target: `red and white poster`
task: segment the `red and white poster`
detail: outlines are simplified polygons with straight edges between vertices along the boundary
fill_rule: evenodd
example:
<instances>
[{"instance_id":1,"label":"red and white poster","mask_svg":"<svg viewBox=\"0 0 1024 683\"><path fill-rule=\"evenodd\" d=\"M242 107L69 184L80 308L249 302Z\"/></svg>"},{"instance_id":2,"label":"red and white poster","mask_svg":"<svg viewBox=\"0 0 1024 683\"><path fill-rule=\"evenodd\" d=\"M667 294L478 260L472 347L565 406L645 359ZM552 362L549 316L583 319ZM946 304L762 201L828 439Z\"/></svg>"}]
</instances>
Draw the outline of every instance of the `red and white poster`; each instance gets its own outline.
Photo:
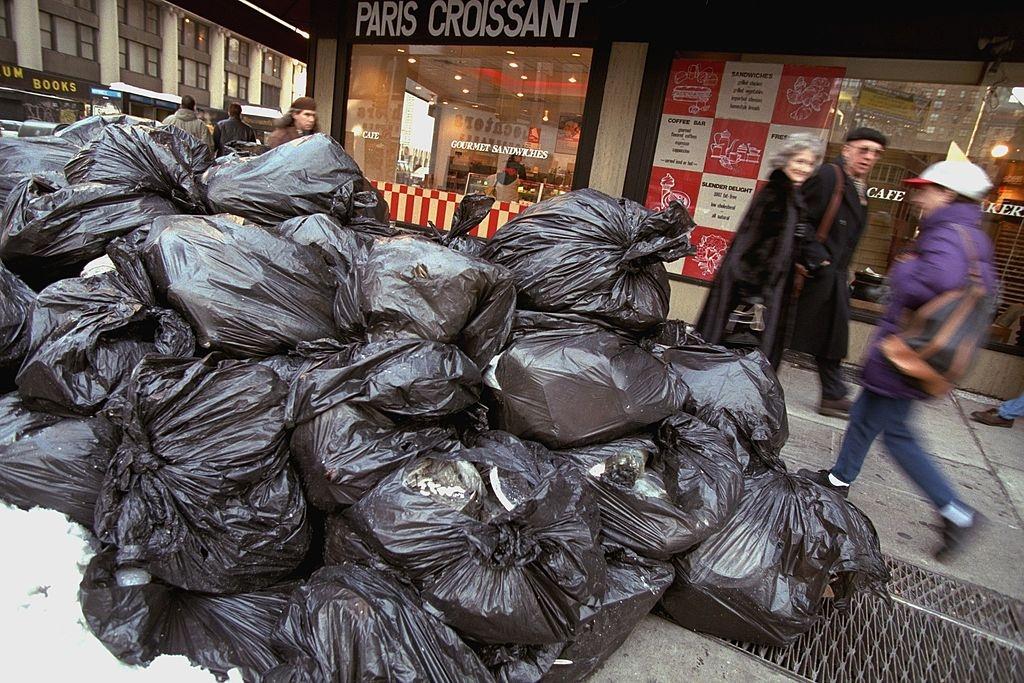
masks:
<instances>
[{"instance_id":1,"label":"red and white poster","mask_svg":"<svg viewBox=\"0 0 1024 683\"><path fill-rule=\"evenodd\" d=\"M754 195L771 173L769 162L780 144L792 133L811 133L826 141L830 129L844 73L844 68L683 59L674 60L665 97L646 203L649 208L660 209L673 199L681 199L697 224L692 237L698 254L669 265L669 271L711 281Z\"/></svg>"}]
</instances>

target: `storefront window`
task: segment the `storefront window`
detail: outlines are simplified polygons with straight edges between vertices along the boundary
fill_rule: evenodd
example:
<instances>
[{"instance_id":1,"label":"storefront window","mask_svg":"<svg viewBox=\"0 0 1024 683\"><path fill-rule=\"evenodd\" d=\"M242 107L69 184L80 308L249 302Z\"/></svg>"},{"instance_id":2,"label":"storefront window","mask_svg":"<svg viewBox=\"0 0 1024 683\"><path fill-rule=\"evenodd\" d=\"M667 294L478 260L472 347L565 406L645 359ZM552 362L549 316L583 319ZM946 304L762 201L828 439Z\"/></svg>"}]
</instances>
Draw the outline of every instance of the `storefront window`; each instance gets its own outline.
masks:
<instances>
[{"instance_id":1,"label":"storefront window","mask_svg":"<svg viewBox=\"0 0 1024 683\"><path fill-rule=\"evenodd\" d=\"M830 156L837 157L847 130L857 126L869 126L885 132L890 142L881 160L877 163L868 179L869 222L852 260L852 270L885 274L897 253L914 238L920 222L916 211L910 206L903 180L917 174L935 161L965 157L984 168L997 186L984 207L984 227L995 245L995 258L1002 286L1000 312L1012 314L1024 304L1024 101L1013 94L1015 88L847 79L842 84L828 151ZM853 307L872 312L881 308L880 301L853 298Z\"/></svg>"},{"instance_id":2,"label":"storefront window","mask_svg":"<svg viewBox=\"0 0 1024 683\"><path fill-rule=\"evenodd\" d=\"M345 144L370 179L459 193L488 192L505 201L536 202L571 189L591 60L591 50L578 48L498 47L387 45L358 45L353 48Z\"/></svg>"}]
</instances>

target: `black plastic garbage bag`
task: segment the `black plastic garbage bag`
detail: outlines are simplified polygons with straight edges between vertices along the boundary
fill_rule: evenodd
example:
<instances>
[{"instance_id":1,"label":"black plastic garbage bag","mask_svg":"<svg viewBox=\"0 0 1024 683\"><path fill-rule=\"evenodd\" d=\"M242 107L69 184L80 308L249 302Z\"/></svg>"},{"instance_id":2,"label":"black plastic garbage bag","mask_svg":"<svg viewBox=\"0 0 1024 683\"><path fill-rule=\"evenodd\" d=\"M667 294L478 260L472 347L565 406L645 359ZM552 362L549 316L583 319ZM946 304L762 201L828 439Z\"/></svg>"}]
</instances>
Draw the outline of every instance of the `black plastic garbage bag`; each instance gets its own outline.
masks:
<instances>
[{"instance_id":1,"label":"black plastic garbage bag","mask_svg":"<svg viewBox=\"0 0 1024 683\"><path fill-rule=\"evenodd\" d=\"M496 198L479 193L472 193L464 196L453 213L449 229L443 232L437 229L433 222L427 221L430 229L429 237L434 241L466 255L476 257L483 257L488 240L468 234L487 217Z\"/></svg>"},{"instance_id":2,"label":"black plastic garbage bag","mask_svg":"<svg viewBox=\"0 0 1024 683\"><path fill-rule=\"evenodd\" d=\"M470 648L447 626L423 608L414 592L398 583L389 575L359 564L346 564L321 568L294 593L285 609L275 637L275 643L287 662L267 676L268 683L335 683L363 681L415 682L424 681L460 683L464 681L491 681L489 673Z\"/></svg>"},{"instance_id":3,"label":"black plastic garbage bag","mask_svg":"<svg viewBox=\"0 0 1024 683\"><path fill-rule=\"evenodd\" d=\"M26 175L42 172L62 172L65 165L79 150L79 146L71 141L52 136L41 136L37 137L0 138L0 174L19 174Z\"/></svg>"},{"instance_id":4,"label":"black plastic garbage bag","mask_svg":"<svg viewBox=\"0 0 1024 683\"><path fill-rule=\"evenodd\" d=\"M684 410L729 436L743 467L780 466L780 451L788 438L788 420L783 390L767 358L758 349L741 355L722 347L703 344L691 344L667 348L658 354L671 365L674 374L684 382L689 391Z\"/></svg>"},{"instance_id":5,"label":"black plastic garbage bag","mask_svg":"<svg viewBox=\"0 0 1024 683\"><path fill-rule=\"evenodd\" d=\"M184 655L195 665L205 667L223 680L231 669L238 668L246 681L256 681L282 662L272 646L272 636L278 620L297 584L293 582L278 584L259 591L219 596L184 591L157 580L136 584L118 582L115 550L111 549L93 557L84 574L79 593L83 614L88 627L110 652L129 665L146 665L159 655Z\"/></svg>"},{"instance_id":6,"label":"black plastic garbage bag","mask_svg":"<svg viewBox=\"0 0 1024 683\"><path fill-rule=\"evenodd\" d=\"M270 149L265 144L258 142L252 142L240 140L234 140L223 144L227 151L227 155L242 157L248 157L257 156L264 153Z\"/></svg>"},{"instance_id":7,"label":"black plastic garbage bag","mask_svg":"<svg viewBox=\"0 0 1024 683\"><path fill-rule=\"evenodd\" d=\"M486 643L544 644L568 640L578 629L582 607L604 591L605 563L598 544L599 514L590 493L571 469L554 467L541 446L522 442L508 434L489 432L479 438L474 447L457 454L420 458L392 474L345 513L354 530L366 539L372 549L411 578L425 600L462 636Z\"/></svg>"},{"instance_id":8,"label":"black plastic garbage bag","mask_svg":"<svg viewBox=\"0 0 1024 683\"><path fill-rule=\"evenodd\" d=\"M682 320L668 320L656 330L655 334L650 337L650 342L666 346L682 346L707 344L692 325Z\"/></svg>"},{"instance_id":9,"label":"black plastic garbage bag","mask_svg":"<svg viewBox=\"0 0 1024 683\"><path fill-rule=\"evenodd\" d=\"M376 239L364 266L360 293L367 326L367 336L371 341L394 338L417 338L457 345L481 368L506 344L512 325L516 296L510 273L479 258L461 254L442 245L409 236Z\"/></svg>"},{"instance_id":10,"label":"black plastic garbage bag","mask_svg":"<svg viewBox=\"0 0 1024 683\"><path fill-rule=\"evenodd\" d=\"M564 451L560 454L576 465L595 494L600 505L604 537L647 557L667 559L696 545L719 529L734 514L742 488L743 472L730 445L723 435L684 413L662 423L658 445L646 438L630 437L606 444Z\"/></svg>"},{"instance_id":11,"label":"black plastic garbage bag","mask_svg":"<svg viewBox=\"0 0 1024 683\"><path fill-rule=\"evenodd\" d=\"M64 167L65 174L71 183L98 182L119 187L126 191L154 193L173 200L186 212L206 213L200 177L213 161L208 145L197 138L173 126L155 127L141 125L109 124Z\"/></svg>"},{"instance_id":12,"label":"black plastic garbage bag","mask_svg":"<svg viewBox=\"0 0 1024 683\"><path fill-rule=\"evenodd\" d=\"M30 337L29 329L31 310L36 294L15 275L8 270L0 262L0 391L5 391L15 371L20 364L28 348Z\"/></svg>"},{"instance_id":13,"label":"black plastic garbage bag","mask_svg":"<svg viewBox=\"0 0 1024 683\"><path fill-rule=\"evenodd\" d=\"M212 167L204 178L207 189L207 201L213 212L232 213L268 227L292 217L324 213L334 216L346 224L386 226L388 222L387 205L380 194L366 180L358 166L338 142L323 133L300 138L255 157L226 159Z\"/></svg>"},{"instance_id":14,"label":"black plastic garbage bag","mask_svg":"<svg viewBox=\"0 0 1024 683\"><path fill-rule=\"evenodd\" d=\"M372 246L372 239L368 236L342 224L335 218L326 214L316 214L288 219L274 229L275 233L300 244L315 246L323 249L332 268L336 289L334 301L334 317L336 325L343 336L354 337L363 335L365 321L360 305L360 274L358 266Z\"/></svg>"},{"instance_id":15,"label":"black plastic garbage bag","mask_svg":"<svg viewBox=\"0 0 1024 683\"><path fill-rule=\"evenodd\" d=\"M62 129L54 134L57 138L73 144L79 147L83 147L99 138L102 133L108 126L120 124L155 127L159 124L154 120L123 114L117 115L97 115L84 118Z\"/></svg>"},{"instance_id":16,"label":"black plastic garbage bag","mask_svg":"<svg viewBox=\"0 0 1024 683\"><path fill-rule=\"evenodd\" d=\"M160 294L193 325L201 348L218 350L242 358L270 356L292 349L300 342L336 336L333 308L335 286L330 268L321 254L312 248L275 235L260 227L239 224L223 216L174 216L155 221L143 249L147 267Z\"/></svg>"},{"instance_id":17,"label":"black plastic garbage bag","mask_svg":"<svg viewBox=\"0 0 1024 683\"><path fill-rule=\"evenodd\" d=\"M661 602L673 620L685 627L731 639L780 646L786 646L812 627L820 612L826 588L830 587L841 609L855 591L864 590L884 596L889 573L883 559L875 530L867 516L840 496L802 477L779 471L768 470L746 477L741 503L734 517L720 530L687 555L676 557L676 580Z\"/></svg>"},{"instance_id":18,"label":"black plastic garbage bag","mask_svg":"<svg viewBox=\"0 0 1024 683\"><path fill-rule=\"evenodd\" d=\"M110 249L118 269L89 277L63 280L48 287L37 297L32 314L30 348L16 378L20 395L35 405L50 411L71 414L93 414L120 388L142 356L152 353L182 357L194 355L195 340L191 327L175 312L158 306L141 264L116 242Z\"/></svg>"},{"instance_id":19,"label":"black plastic garbage bag","mask_svg":"<svg viewBox=\"0 0 1024 683\"><path fill-rule=\"evenodd\" d=\"M87 418L67 418L31 410L13 393L0 398L0 500L27 509L38 506L60 511L88 528L92 528L95 503L107 466L117 444L117 432L113 425L102 416Z\"/></svg>"},{"instance_id":20,"label":"black plastic garbage bag","mask_svg":"<svg viewBox=\"0 0 1024 683\"><path fill-rule=\"evenodd\" d=\"M622 644L658 601L673 581L674 571L670 563L638 556L619 546L606 544L602 547L607 564L607 587L599 600L584 611L586 615L573 642L538 646L475 646L476 650L500 683L531 683L535 681L581 681L598 669Z\"/></svg>"},{"instance_id":21,"label":"black plastic garbage bag","mask_svg":"<svg viewBox=\"0 0 1024 683\"><path fill-rule=\"evenodd\" d=\"M537 440L553 448L567 448L608 441L637 431L680 411L687 397L684 385L675 377L666 363L641 347L631 338L576 316L521 313L517 314L512 343L492 361L493 369L484 375L497 407L495 417L498 428L525 438Z\"/></svg>"},{"instance_id":22,"label":"black plastic garbage bag","mask_svg":"<svg viewBox=\"0 0 1024 683\"><path fill-rule=\"evenodd\" d=\"M269 368L240 361L219 361L212 356L197 360L149 356L137 365L125 395L123 411L114 418L123 428L123 438L107 472L97 505L96 532L102 541L116 545L118 566L139 566L174 586L219 594L262 589L287 576L303 559L311 540L301 486L288 465L284 417L287 388Z\"/></svg>"},{"instance_id":23,"label":"black plastic garbage bag","mask_svg":"<svg viewBox=\"0 0 1024 683\"><path fill-rule=\"evenodd\" d=\"M173 203L157 195L128 192L118 187L96 183L66 185L54 174L27 177L22 180L9 197L0 221L0 257L9 268L23 277L28 284L39 289L62 278L77 276L83 265L92 259L103 255L107 244L115 238L150 224L156 217L177 213Z\"/></svg>"},{"instance_id":24,"label":"black plastic garbage bag","mask_svg":"<svg viewBox=\"0 0 1024 683\"><path fill-rule=\"evenodd\" d=\"M369 343L350 357L348 363L338 368L332 363L302 373L292 384L288 408L289 424L301 424L343 403L353 406L367 407L398 418L436 419L459 412L476 403L480 396L481 376L475 365L457 348L450 345L412 339Z\"/></svg>"},{"instance_id":25,"label":"black plastic garbage bag","mask_svg":"<svg viewBox=\"0 0 1024 683\"><path fill-rule=\"evenodd\" d=\"M570 192L534 205L499 229L489 243L485 256L490 260L512 271L519 294L519 308L551 312L567 312L598 316L626 330L641 331L665 321L669 306L669 285L664 262L674 261L693 252L689 239L694 223L680 201L655 214L630 200L613 198L591 188Z\"/></svg>"},{"instance_id":26,"label":"black plastic garbage bag","mask_svg":"<svg viewBox=\"0 0 1024 683\"><path fill-rule=\"evenodd\" d=\"M381 412L368 407L342 402L295 428L291 441L292 457L302 477L308 502L320 509L328 511L355 503L391 472L417 457L437 451L452 451L460 446L457 436L449 429L438 426L401 426Z\"/></svg>"}]
</instances>

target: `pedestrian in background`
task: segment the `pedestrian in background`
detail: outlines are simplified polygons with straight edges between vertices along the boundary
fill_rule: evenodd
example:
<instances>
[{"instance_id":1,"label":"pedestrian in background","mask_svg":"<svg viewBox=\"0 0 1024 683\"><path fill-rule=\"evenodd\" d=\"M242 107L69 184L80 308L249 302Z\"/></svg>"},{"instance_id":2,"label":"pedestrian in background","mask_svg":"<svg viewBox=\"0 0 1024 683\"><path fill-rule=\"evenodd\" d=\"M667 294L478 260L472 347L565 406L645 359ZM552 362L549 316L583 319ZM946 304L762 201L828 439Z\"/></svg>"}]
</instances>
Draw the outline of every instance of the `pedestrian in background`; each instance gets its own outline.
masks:
<instances>
[{"instance_id":1,"label":"pedestrian in background","mask_svg":"<svg viewBox=\"0 0 1024 683\"><path fill-rule=\"evenodd\" d=\"M800 189L821 163L823 152L822 140L808 134L796 134L788 137L769 162L772 169L767 185L755 195L740 224L714 280L696 326L697 330L708 343L761 348L776 370L782 358L788 309L792 290L798 230L803 223L806 210ZM744 316L758 315L757 325L746 324Z\"/></svg>"},{"instance_id":2,"label":"pedestrian in background","mask_svg":"<svg viewBox=\"0 0 1024 683\"><path fill-rule=\"evenodd\" d=\"M267 140L267 147L273 148L291 141L300 137L318 132L316 109L316 104L312 97L302 96L293 101L289 109L282 118L275 121L275 128Z\"/></svg>"},{"instance_id":3,"label":"pedestrian in background","mask_svg":"<svg viewBox=\"0 0 1024 683\"><path fill-rule=\"evenodd\" d=\"M1015 419L1024 416L1024 392L1015 399L1008 400L1002 403L997 407L982 411L975 411L971 413L972 420L990 426L994 426L1008 428L1012 428Z\"/></svg>"},{"instance_id":4,"label":"pedestrian in background","mask_svg":"<svg viewBox=\"0 0 1024 683\"><path fill-rule=\"evenodd\" d=\"M231 151L226 147L230 143L238 141L245 142L257 142L255 130L241 120L242 108L240 104L233 102L228 107L228 118L217 123L214 129L214 140L218 157Z\"/></svg>"},{"instance_id":5,"label":"pedestrian in background","mask_svg":"<svg viewBox=\"0 0 1024 683\"><path fill-rule=\"evenodd\" d=\"M195 110L196 104L194 98L189 95L184 95L181 99L179 110L164 119L163 125L176 127L186 132L207 144L213 150L214 148L214 139L206 122L199 118Z\"/></svg>"},{"instance_id":6,"label":"pedestrian in background","mask_svg":"<svg viewBox=\"0 0 1024 683\"><path fill-rule=\"evenodd\" d=\"M825 234L809 234L802 243L800 260L808 272L798 299L790 348L814 356L818 370L821 392L818 410L820 414L846 418L850 407L849 390L841 376L841 362L848 352L849 322L849 264L867 223L867 176L884 151L887 141L883 134L871 128L859 127L849 133L842 148L839 163L823 165L816 174L805 182L802 191L808 210L808 225L822 225L838 187L839 194L834 216L823 229Z\"/></svg>"},{"instance_id":7,"label":"pedestrian in background","mask_svg":"<svg viewBox=\"0 0 1024 683\"><path fill-rule=\"evenodd\" d=\"M870 344L862 373L863 390L851 408L850 420L837 460L831 469L814 472L804 469L797 473L846 496L852 483L856 480L872 442L880 433L889 454L932 502L943 521L943 540L935 555L938 560L950 557L976 528L980 515L957 497L949 482L919 443L909 424L914 401L931 398L883 357L880 341L900 331L900 321L906 311L913 311L946 292L962 288L973 268L990 294L998 288L992 260L994 247L981 227L982 216L980 203L993 186L983 170L967 161L943 161L926 168L920 177L904 181L913 186L910 202L921 211L920 235L908 251L900 255L890 271L891 301Z\"/></svg>"}]
</instances>

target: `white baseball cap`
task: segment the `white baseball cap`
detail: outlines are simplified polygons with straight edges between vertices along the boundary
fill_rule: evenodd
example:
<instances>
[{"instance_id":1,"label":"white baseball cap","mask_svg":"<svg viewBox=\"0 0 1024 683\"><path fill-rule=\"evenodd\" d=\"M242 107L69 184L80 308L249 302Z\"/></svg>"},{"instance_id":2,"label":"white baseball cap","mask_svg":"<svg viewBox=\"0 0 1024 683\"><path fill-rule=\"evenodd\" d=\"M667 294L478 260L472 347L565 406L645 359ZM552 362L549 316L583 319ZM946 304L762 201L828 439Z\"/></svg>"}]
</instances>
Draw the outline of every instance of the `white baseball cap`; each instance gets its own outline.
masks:
<instances>
[{"instance_id":1,"label":"white baseball cap","mask_svg":"<svg viewBox=\"0 0 1024 683\"><path fill-rule=\"evenodd\" d=\"M947 188L970 199L981 201L994 186L983 169L968 161L954 160L946 160L934 164L926 168L918 177L906 179L904 183L911 185L919 185L932 184Z\"/></svg>"}]
</instances>

